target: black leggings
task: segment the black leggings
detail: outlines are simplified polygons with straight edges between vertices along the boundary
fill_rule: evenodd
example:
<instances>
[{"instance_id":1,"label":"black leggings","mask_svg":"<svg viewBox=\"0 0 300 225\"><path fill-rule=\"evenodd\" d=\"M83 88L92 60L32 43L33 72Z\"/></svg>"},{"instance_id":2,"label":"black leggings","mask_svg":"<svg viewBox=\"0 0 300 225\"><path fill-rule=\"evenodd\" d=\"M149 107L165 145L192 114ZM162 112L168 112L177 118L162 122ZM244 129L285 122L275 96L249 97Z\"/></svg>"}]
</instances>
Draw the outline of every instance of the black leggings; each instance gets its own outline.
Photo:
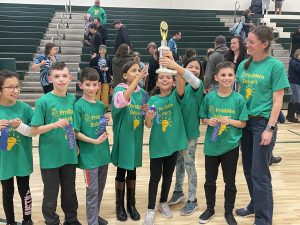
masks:
<instances>
[{"instance_id":1,"label":"black leggings","mask_svg":"<svg viewBox=\"0 0 300 225\"><path fill-rule=\"evenodd\" d=\"M128 170L118 167L117 168L117 172L116 177L115 179L120 182L125 182L125 177L127 171L127 175L126 179L129 180L136 180L136 168L133 170Z\"/></svg>"},{"instance_id":2,"label":"black leggings","mask_svg":"<svg viewBox=\"0 0 300 225\"><path fill-rule=\"evenodd\" d=\"M175 169L177 158L177 152L175 152L171 155L166 157L150 159L150 177L148 195L148 209L154 209L155 205L158 187L161 177L163 178L162 183L160 202L160 203L167 202L167 200L169 192L171 186L173 173Z\"/></svg>"},{"instance_id":3,"label":"black leggings","mask_svg":"<svg viewBox=\"0 0 300 225\"><path fill-rule=\"evenodd\" d=\"M15 223L14 206L13 200L14 192L14 178L11 178L7 180L1 180L2 190L3 203L3 207L5 212L6 219L8 224ZM19 194L21 198L23 213L23 220L26 221L30 221L31 219L32 202L30 190L29 185L29 176L24 176L26 177L16 177Z\"/></svg>"}]
</instances>

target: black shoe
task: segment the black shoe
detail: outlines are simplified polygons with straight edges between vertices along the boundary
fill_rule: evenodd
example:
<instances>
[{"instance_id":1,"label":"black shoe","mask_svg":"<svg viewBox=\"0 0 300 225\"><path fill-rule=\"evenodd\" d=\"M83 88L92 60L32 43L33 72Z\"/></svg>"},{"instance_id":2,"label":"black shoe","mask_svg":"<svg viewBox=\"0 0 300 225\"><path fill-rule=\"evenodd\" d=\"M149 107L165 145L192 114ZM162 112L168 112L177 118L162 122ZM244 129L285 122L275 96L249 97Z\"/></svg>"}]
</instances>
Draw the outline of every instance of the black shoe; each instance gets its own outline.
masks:
<instances>
[{"instance_id":1,"label":"black shoe","mask_svg":"<svg viewBox=\"0 0 300 225\"><path fill-rule=\"evenodd\" d=\"M211 210L207 209L200 215L198 223L199 222L201 224L205 224L212 218L215 213L214 210Z\"/></svg>"},{"instance_id":2,"label":"black shoe","mask_svg":"<svg viewBox=\"0 0 300 225\"><path fill-rule=\"evenodd\" d=\"M63 225L83 225L78 221L74 222L69 223L71 222L64 222Z\"/></svg>"},{"instance_id":3,"label":"black shoe","mask_svg":"<svg viewBox=\"0 0 300 225\"><path fill-rule=\"evenodd\" d=\"M236 214L239 216L245 217L249 216L254 215L254 212L249 210L246 206L245 208L241 208L236 210Z\"/></svg>"},{"instance_id":4,"label":"black shoe","mask_svg":"<svg viewBox=\"0 0 300 225\"><path fill-rule=\"evenodd\" d=\"M28 221L24 221L23 219L22 224L23 225L33 225L34 224L32 220Z\"/></svg>"},{"instance_id":5,"label":"black shoe","mask_svg":"<svg viewBox=\"0 0 300 225\"><path fill-rule=\"evenodd\" d=\"M7 223L6 225L17 225L17 223L15 222L13 223L8 223L10 224Z\"/></svg>"},{"instance_id":6,"label":"black shoe","mask_svg":"<svg viewBox=\"0 0 300 225\"><path fill-rule=\"evenodd\" d=\"M232 213L225 213L225 218L228 225L237 225L237 223Z\"/></svg>"},{"instance_id":7,"label":"black shoe","mask_svg":"<svg viewBox=\"0 0 300 225\"><path fill-rule=\"evenodd\" d=\"M136 180L126 180L127 194L127 210L132 220L136 221L140 220L140 215L135 206L136 201L135 198Z\"/></svg>"},{"instance_id":8,"label":"black shoe","mask_svg":"<svg viewBox=\"0 0 300 225\"><path fill-rule=\"evenodd\" d=\"M108 221L103 218L99 216L98 219L98 224L101 225L107 225L108 223Z\"/></svg>"},{"instance_id":9,"label":"black shoe","mask_svg":"<svg viewBox=\"0 0 300 225\"><path fill-rule=\"evenodd\" d=\"M274 162L275 164L281 162L282 161L282 157L278 156L277 157L272 155L270 160L270 164L271 166Z\"/></svg>"},{"instance_id":10,"label":"black shoe","mask_svg":"<svg viewBox=\"0 0 300 225\"><path fill-rule=\"evenodd\" d=\"M299 123L299 122L298 118L294 117L287 117L286 119L290 122L295 123Z\"/></svg>"},{"instance_id":11,"label":"black shoe","mask_svg":"<svg viewBox=\"0 0 300 225\"><path fill-rule=\"evenodd\" d=\"M127 214L125 210L124 204L125 186L125 182L122 182L115 180L115 184L116 198L116 210L117 220L122 221L126 221L127 219Z\"/></svg>"}]
</instances>

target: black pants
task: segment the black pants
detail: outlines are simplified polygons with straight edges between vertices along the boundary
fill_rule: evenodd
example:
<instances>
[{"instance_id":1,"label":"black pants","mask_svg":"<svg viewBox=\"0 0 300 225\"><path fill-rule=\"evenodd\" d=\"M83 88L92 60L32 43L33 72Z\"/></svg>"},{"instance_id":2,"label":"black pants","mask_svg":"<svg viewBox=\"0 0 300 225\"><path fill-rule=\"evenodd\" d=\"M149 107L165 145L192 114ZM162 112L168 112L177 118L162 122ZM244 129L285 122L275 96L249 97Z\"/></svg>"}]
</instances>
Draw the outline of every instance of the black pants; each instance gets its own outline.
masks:
<instances>
[{"instance_id":1,"label":"black pants","mask_svg":"<svg viewBox=\"0 0 300 225\"><path fill-rule=\"evenodd\" d=\"M48 94L47 93L52 91L53 89L53 85L51 82L50 84L46 86L42 86L44 93L44 94Z\"/></svg>"},{"instance_id":2,"label":"black pants","mask_svg":"<svg viewBox=\"0 0 300 225\"><path fill-rule=\"evenodd\" d=\"M14 192L14 178L11 178L7 180L1 180L2 189L3 195L2 194L3 200L3 206L6 218L8 224L15 223L14 206L13 200ZM32 202L30 190L29 185L29 176L24 176L26 177L16 177L19 194L21 198L23 213L23 220L26 221L30 221L31 219Z\"/></svg>"},{"instance_id":3,"label":"black pants","mask_svg":"<svg viewBox=\"0 0 300 225\"><path fill-rule=\"evenodd\" d=\"M76 193L75 189L75 185L76 165L71 164L69 165L65 165L61 167L52 169L41 169L41 173L44 186L43 198L42 207L42 211L45 221L46 225L59 225L60 223L59 217L56 211L57 203L57 199L59 191L59 186L61 186L61 207L65 215L65 222L68 224L77 223L77 213L78 205Z\"/></svg>"},{"instance_id":4,"label":"black pants","mask_svg":"<svg viewBox=\"0 0 300 225\"><path fill-rule=\"evenodd\" d=\"M155 209L155 205L158 187L161 177L163 178L162 183L160 202L160 203L167 202L169 191L171 186L173 173L176 165L177 157L177 152L175 152L171 155L166 157L150 159L150 177L148 195L148 209Z\"/></svg>"},{"instance_id":5,"label":"black pants","mask_svg":"<svg viewBox=\"0 0 300 225\"><path fill-rule=\"evenodd\" d=\"M117 172L116 177L115 179L120 182L125 182L125 177L127 171L127 175L126 179L129 180L136 180L136 168L133 170L129 170L118 167L117 168Z\"/></svg>"},{"instance_id":6,"label":"black pants","mask_svg":"<svg viewBox=\"0 0 300 225\"><path fill-rule=\"evenodd\" d=\"M218 168L221 162L223 174L223 178L225 185L225 189L224 193L225 203L224 202L225 213L231 213L234 207L237 189L236 190L235 180L237 164L239 153L239 149L238 147L222 155L218 156L209 156L205 155L205 178L206 180L204 186L206 199L207 209L214 210L215 203L216 197L216 182L218 174Z\"/></svg>"}]
</instances>

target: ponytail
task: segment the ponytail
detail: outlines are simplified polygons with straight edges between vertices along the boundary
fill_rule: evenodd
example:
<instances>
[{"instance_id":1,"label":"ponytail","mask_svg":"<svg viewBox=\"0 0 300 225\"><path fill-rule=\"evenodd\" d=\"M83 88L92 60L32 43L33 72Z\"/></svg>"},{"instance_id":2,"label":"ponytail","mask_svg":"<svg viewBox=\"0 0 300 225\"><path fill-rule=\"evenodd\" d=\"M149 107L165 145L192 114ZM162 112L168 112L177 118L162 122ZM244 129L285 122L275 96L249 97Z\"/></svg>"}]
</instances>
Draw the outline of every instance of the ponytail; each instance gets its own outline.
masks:
<instances>
[{"instance_id":1,"label":"ponytail","mask_svg":"<svg viewBox=\"0 0 300 225\"><path fill-rule=\"evenodd\" d=\"M243 68L246 70L248 69L252 61L253 61L253 57L252 56L245 62L247 63L245 63Z\"/></svg>"}]
</instances>

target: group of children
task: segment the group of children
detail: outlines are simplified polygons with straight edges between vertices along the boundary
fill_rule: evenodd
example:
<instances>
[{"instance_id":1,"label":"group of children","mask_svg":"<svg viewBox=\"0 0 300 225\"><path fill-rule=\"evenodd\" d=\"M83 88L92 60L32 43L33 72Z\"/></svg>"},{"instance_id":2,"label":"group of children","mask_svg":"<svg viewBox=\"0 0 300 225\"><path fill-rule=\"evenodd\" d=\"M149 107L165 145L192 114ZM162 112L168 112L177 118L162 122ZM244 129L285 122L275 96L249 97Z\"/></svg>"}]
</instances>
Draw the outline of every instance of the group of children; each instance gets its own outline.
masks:
<instances>
[{"instance_id":1,"label":"group of children","mask_svg":"<svg viewBox=\"0 0 300 225\"><path fill-rule=\"evenodd\" d=\"M225 217L228 224L232 225L237 224L232 214L236 194L235 179L239 140L248 117L244 98L239 93L232 91L232 85L235 80L234 65L229 62L220 63L217 67L215 78L219 83L219 88L206 95L203 100L203 83L198 77L201 71L201 63L195 58L190 58L182 68L173 60L171 52L166 50L160 60L161 65L177 71L176 79L171 74L158 73L156 85L159 91L156 95L149 97L145 91L138 86L139 81L147 76L147 69L141 70L139 64L133 61L126 63L121 70L123 82L114 89L112 104L113 134L113 147L110 153L105 127L109 119L105 105L95 97L100 87L99 74L94 68L86 68L82 71L79 81L79 86L83 91L83 95L78 101L73 95L68 93L67 89L72 77L64 62L57 62L52 64L48 80L53 84L54 89L40 98L36 103L34 112L28 105L17 100L20 92L20 86L17 74L10 72L0 72L0 113L1 147L0 156L0 178L3 190L3 203L7 224L12 225L16 224L14 215L13 198L13 180L16 176L23 209L23 224L31 225L31 198L29 186L29 177L33 169L31 136L39 135L39 152L41 173L44 186L43 193L42 212L46 225L59 225L60 221L56 210L59 185L61 189L61 206L65 215L64 225L80 225L77 216L78 205L75 186L76 167L83 169L86 185L86 212L88 225L109 224L106 220L99 216L101 201L106 181L108 165L111 161L117 168L115 183L117 220L127 221L127 214L124 206L125 186L127 198L127 210L132 220L140 220L140 215L135 206L136 168L142 167L142 154L144 125L151 130L149 147L150 165L150 177L148 193L148 209L144 221L145 225L154 225L156 200L158 185L162 176L161 196L157 207L164 217L169 218L173 216L170 205L182 202L184 195L182 189L185 168L188 174L189 184L188 200L181 211L181 215L190 215L199 208L196 199L197 177L195 163L195 155L199 130L200 119L208 125L204 146L206 178L205 189L207 208L199 219L199 223L206 223L214 213L216 185L219 164L222 164L225 186ZM175 168L176 167L176 184L171 201L167 201Z\"/></svg>"}]
</instances>

